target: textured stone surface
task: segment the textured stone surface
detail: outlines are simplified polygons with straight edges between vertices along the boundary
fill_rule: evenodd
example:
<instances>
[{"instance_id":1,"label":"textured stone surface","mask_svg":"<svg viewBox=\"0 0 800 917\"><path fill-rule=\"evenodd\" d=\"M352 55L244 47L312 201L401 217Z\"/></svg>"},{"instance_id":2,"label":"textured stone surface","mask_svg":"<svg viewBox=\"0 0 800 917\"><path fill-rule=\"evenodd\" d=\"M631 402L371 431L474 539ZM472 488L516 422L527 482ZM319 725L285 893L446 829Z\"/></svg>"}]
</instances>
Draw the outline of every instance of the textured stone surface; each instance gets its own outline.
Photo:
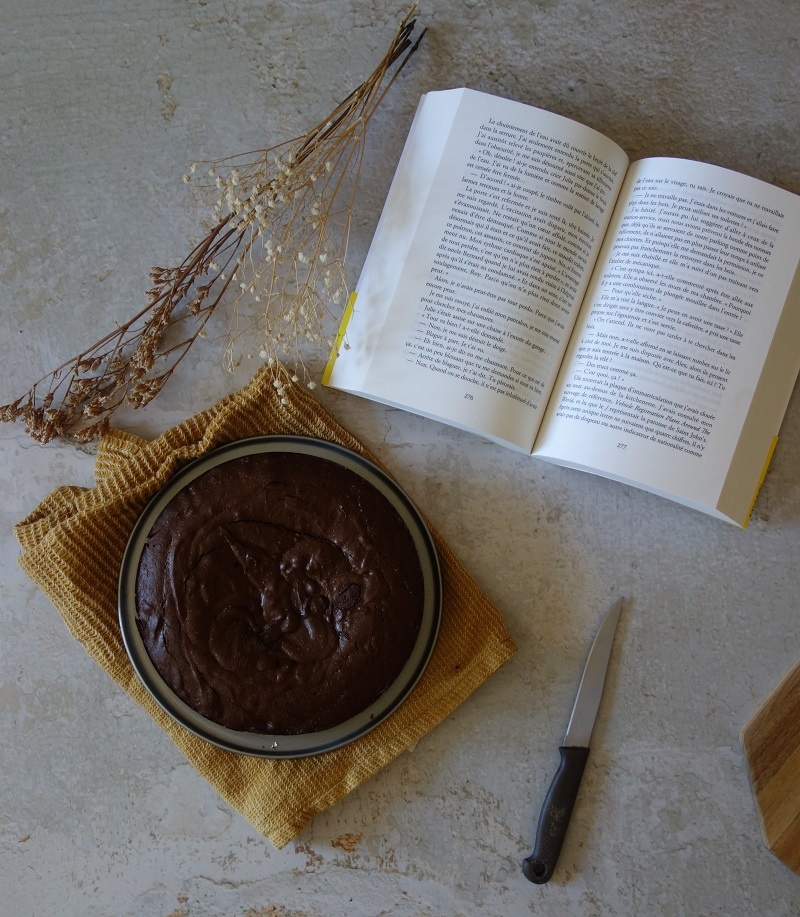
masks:
<instances>
[{"instance_id":1,"label":"textured stone surface","mask_svg":"<svg viewBox=\"0 0 800 917\"><path fill-rule=\"evenodd\" d=\"M17 427L1 427L0 672L0 878L4 912L16 915L327 915L788 915L800 912L800 879L769 854L762 843L738 739L739 729L800 653L796 600L800 589L800 403L795 395L751 527L746 533L617 484L534 462L455 430L349 397L322 392L324 404L389 465L503 612L521 649L515 659L415 748L306 828L295 844L277 852L216 796L152 722L87 659L47 600L20 574L10 528L57 485L92 483L94 456L68 445L34 446ZM0 275L3 279L0 401L5 401L139 307L150 267L180 259L199 222L180 177L192 160L256 148L291 137L314 124L370 70L388 43L402 6L356 0L306 2L6 0L0 42ZM352 234L350 280L358 273L420 92L465 84L550 108L608 132L634 156L665 154L710 160L800 192L800 20L792 2L551 0L532 2L442 0L420 6L429 33L418 56L384 103L370 136ZM531 886L521 875L542 796L551 777L583 660L602 612L619 592L634 597L621 628L579 803L557 875L547 887ZM229 376L220 367L221 347L202 343L151 409L124 420L132 432L154 434L246 381L248 366Z\"/></svg>"}]
</instances>

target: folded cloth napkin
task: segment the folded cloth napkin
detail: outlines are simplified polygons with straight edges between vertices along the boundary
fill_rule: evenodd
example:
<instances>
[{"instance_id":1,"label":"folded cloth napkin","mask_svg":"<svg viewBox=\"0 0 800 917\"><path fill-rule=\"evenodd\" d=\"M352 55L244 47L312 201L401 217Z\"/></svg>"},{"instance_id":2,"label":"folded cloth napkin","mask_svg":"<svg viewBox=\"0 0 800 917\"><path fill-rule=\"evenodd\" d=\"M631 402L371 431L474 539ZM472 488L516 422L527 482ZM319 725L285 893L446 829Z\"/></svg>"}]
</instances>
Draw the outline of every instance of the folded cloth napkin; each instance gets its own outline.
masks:
<instances>
[{"instance_id":1,"label":"folded cloth napkin","mask_svg":"<svg viewBox=\"0 0 800 917\"><path fill-rule=\"evenodd\" d=\"M54 491L14 530L22 549L20 564L29 577L49 596L72 634L117 683L135 699L167 733L201 775L261 833L279 848L288 843L316 813L328 808L426 734L516 651L497 609L485 597L432 526L443 579L443 612L439 638L427 669L408 699L382 724L347 746L312 757L295 759L265 759L232 753L196 737L163 712L139 681L126 654L118 625L117 589L120 564L130 532L151 496L181 467L221 444L258 434L298 434L328 439L375 460L356 439L340 426L301 385L292 382L283 366L264 367L243 389L149 442L113 429L99 443L93 489L67 485Z\"/></svg>"}]
</instances>

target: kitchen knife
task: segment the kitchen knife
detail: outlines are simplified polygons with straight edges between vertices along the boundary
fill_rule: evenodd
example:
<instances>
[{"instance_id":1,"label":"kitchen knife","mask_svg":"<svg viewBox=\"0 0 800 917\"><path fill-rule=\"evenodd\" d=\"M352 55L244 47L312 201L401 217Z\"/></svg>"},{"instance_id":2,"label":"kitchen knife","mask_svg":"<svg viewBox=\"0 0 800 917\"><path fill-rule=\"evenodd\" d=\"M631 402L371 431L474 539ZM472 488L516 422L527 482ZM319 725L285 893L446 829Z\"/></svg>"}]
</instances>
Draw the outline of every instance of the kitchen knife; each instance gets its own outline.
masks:
<instances>
[{"instance_id":1,"label":"kitchen knife","mask_svg":"<svg viewBox=\"0 0 800 917\"><path fill-rule=\"evenodd\" d=\"M523 861L523 873L532 883L545 884L552 877L564 840L588 756L590 739L602 695L615 633L625 597L618 600L605 617L593 642L583 673L561 751L560 764L546 795L540 815L532 854Z\"/></svg>"}]
</instances>

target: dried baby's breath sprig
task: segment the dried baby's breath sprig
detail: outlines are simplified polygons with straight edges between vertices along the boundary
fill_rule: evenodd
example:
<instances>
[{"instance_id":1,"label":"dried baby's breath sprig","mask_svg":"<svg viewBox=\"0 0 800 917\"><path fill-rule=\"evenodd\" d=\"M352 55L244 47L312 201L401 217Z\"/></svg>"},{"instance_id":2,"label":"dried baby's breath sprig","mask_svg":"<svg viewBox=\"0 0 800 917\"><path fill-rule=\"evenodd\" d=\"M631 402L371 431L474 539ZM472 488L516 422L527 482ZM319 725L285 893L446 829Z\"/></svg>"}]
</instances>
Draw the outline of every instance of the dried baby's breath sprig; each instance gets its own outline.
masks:
<instances>
[{"instance_id":1,"label":"dried baby's breath sprig","mask_svg":"<svg viewBox=\"0 0 800 917\"><path fill-rule=\"evenodd\" d=\"M146 304L136 316L34 384L26 394L0 408L0 423L22 419L30 436L43 443L62 435L86 442L105 431L115 410L122 404L144 407L160 392L220 304L233 307L223 362L231 370L237 361L236 351L244 336L256 336L254 351L264 360L294 363L294 376L313 387L302 355L308 345L329 349L333 325L347 300L345 262L353 201L362 162L367 125L395 78L418 46L424 32L413 41L416 23L413 6L402 20L387 53L370 76L315 127L302 136L264 150L193 165L183 180L213 199L213 218L207 235L176 268L153 268ZM240 307L246 301L255 304L253 320L244 321Z\"/></svg>"}]
</instances>

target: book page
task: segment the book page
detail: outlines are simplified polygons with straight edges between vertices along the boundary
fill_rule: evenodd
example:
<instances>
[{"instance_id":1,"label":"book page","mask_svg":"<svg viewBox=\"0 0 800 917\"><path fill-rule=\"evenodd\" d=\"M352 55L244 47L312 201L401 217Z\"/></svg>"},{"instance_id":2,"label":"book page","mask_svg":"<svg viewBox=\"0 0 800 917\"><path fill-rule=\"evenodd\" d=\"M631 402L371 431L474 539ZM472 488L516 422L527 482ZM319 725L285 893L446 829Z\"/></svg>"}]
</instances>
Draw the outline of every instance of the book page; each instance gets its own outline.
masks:
<instances>
[{"instance_id":1,"label":"book page","mask_svg":"<svg viewBox=\"0 0 800 917\"><path fill-rule=\"evenodd\" d=\"M357 296L343 343L326 381L331 385L443 420L529 452L595 262L628 163L620 147L592 129L532 107L465 89L426 95L419 110L357 289Z\"/></svg>"},{"instance_id":2,"label":"book page","mask_svg":"<svg viewBox=\"0 0 800 917\"><path fill-rule=\"evenodd\" d=\"M705 164L663 159L632 163L595 277L534 454L631 482L692 503L717 505L788 296L800 255L800 198L758 180ZM769 435L753 445L751 491L740 498L748 506L800 366L797 355L784 368L782 385L772 393Z\"/></svg>"}]
</instances>

